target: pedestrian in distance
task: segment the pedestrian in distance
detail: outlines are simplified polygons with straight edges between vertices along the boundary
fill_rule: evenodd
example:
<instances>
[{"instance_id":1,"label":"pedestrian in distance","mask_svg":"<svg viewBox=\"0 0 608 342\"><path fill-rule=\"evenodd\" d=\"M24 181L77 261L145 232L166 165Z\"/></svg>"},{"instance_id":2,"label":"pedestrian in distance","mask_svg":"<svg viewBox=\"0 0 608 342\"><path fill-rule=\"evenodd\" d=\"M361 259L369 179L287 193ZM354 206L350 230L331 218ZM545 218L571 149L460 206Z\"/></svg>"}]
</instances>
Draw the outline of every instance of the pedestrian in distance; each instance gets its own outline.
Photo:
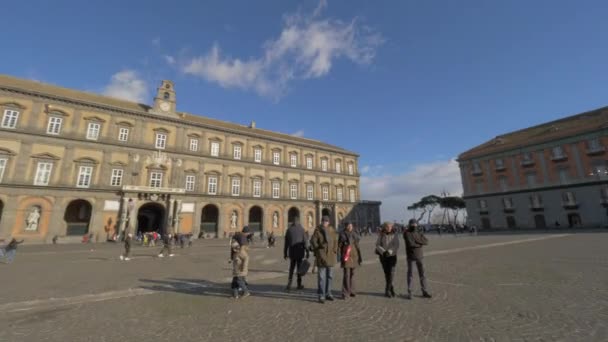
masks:
<instances>
[{"instance_id":1,"label":"pedestrian in distance","mask_svg":"<svg viewBox=\"0 0 608 342\"><path fill-rule=\"evenodd\" d=\"M124 253L120 256L120 260L122 260L129 261L130 259L131 241L132 242L133 235L132 233L128 233L124 241Z\"/></svg>"},{"instance_id":2,"label":"pedestrian in distance","mask_svg":"<svg viewBox=\"0 0 608 342\"><path fill-rule=\"evenodd\" d=\"M330 220L328 216L323 216L321 225L318 226L313 233L310 243L316 259L315 261L318 271L318 301L323 304L326 300L333 301L334 298L331 292L333 275L333 268L337 262L338 242L338 237L335 229L330 224Z\"/></svg>"},{"instance_id":3,"label":"pedestrian in distance","mask_svg":"<svg viewBox=\"0 0 608 342\"><path fill-rule=\"evenodd\" d=\"M343 299L346 300L350 297L354 297L356 296L354 284L354 277L355 269L362 264L362 258L359 246L359 237L357 233L353 231L353 223L347 223L344 230L339 237L339 247L341 259L341 266L343 269L343 282L342 291Z\"/></svg>"},{"instance_id":4,"label":"pedestrian in distance","mask_svg":"<svg viewBox=\"0 0 608 342\"><path fill-rule=\"evenodd\" d=\"M408 292L406 296L407 299L412 299L412 289L413 265L416 264L418 271L422 293L424 298L430 298L432 297L428 290L423 263L423 246L428 245L428 240L423 234L419 232L417 222L415 219L411 219L409 222L407 231L403 234L406 246L407 264L407 286Z\"/></svg>"},{"instance_id":5,"label":"pedestrian in distance","mask_svg":"<svg viewBox=\"0 0 608 342\"><path fill-rule=\"evenodd\" d=\"M285 236L284 249L284 260L290 259L290 263L288 281L286 288L286 292L290 292L293 282L293 274L295 269L297 268L297 289L300 290L304 289L302 282L302 263L304 258L309 259L309 252L307 249L307 236L304 229L299 222L299 218L295 218L293 224L288 229Z\"/></svg>"},{"instance_id":6,"label":"pedestrian in distance","mask_svg":"<svg viewBox=\"0 0 608 342\"><path fill-rule=\"evenodd\" d=\"M233 298L237 299L240 297L246 297L250 295L246 278L248 274L248 265L249 261L248 250L248 245L240 245L237 241L233 241L231 246L232 252L233 277L231 286L233 293ZM242 291L242 294L239 292Z\"/></svg>"},{"instance_id":7,"label":"pedestrian in distance","mask_svg":"<svg viewBox=\"0 0 608 342\"><path fill-rule=\"evenodd\" d=\"M377 255L379 255L380 262L382 266L385 278L385 296L389 298L395 297L394 285L393 284L395 274L395 270L397 262L397 254L399 247L399 240L398 236L393 229L393 223L389 222L384 222L376 243L376 247L375 251Z\"/></svg>"},{"instance_id":8,"label":"pedestrian in distance","mask_svg":"<svg viewBox=\"0 0 608 342\"><path fill-rule=\"evenodd\" d=\"M163 236L163 246L158 256L160 258L164 257L165 251L169 257L173 257L174 255L172 252L173 237L172 234L168 233Z\"/></svg>"},{"instance_id":9,"label":"pedestrian in distance","mask_svg":"<svg viewBox=\"0 0 608 342\"><path fill-rule=\"evenodd\" d=\"M8 263L9 264L13 262L14 258L15 258L18 245L24 242L24 240L18 241L14 238L4 247L4 248L0 249L0 258L5 258L7 264Z\"/></svg>"}]
</instances>

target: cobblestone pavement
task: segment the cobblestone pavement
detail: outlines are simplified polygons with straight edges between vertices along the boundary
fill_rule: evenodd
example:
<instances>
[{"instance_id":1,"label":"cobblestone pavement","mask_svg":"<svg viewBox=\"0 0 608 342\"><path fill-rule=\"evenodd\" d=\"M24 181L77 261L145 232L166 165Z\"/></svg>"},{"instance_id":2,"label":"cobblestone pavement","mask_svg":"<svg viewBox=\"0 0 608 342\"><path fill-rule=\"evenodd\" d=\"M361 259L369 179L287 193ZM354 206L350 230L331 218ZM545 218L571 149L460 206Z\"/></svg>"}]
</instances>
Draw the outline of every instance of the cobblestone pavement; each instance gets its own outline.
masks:
<instances>
[{"instance_id":1,"label":"cobblestone pavement","mask_svg":"<svg viewBox=\"0 0 608 342\"><path fill-rule=\"evenodd\" d=\"M460 236L431 237L425 264L434 298L427 300L416 296L411 302L401 297L389 299L383 297L383 278L381 268L373 255L373 238L365 238L362 247L367 261L355 276L358 296L351 300L317 304L314 288L316 277L310 275L305 278L306 291L284 293L287 263L283 261L281 248L269 249L257 246L252 249L249 280L254 296L236 301L230 298L227 283L230 277L227 242L221 240L203 241L188 249L176 249L176 257L160 259L154 256L159 248L135 248L132 262L120 262L117 257L120 253L120 245L24 246L12 265L0 264L0 341L328 341L608 341L608 232L573 234ZM402 249L398 266L397 293L405 291L405 260ZM334 288L336 296L342 278L341 270L336 269Z\"/></svg>"}]
</instances>

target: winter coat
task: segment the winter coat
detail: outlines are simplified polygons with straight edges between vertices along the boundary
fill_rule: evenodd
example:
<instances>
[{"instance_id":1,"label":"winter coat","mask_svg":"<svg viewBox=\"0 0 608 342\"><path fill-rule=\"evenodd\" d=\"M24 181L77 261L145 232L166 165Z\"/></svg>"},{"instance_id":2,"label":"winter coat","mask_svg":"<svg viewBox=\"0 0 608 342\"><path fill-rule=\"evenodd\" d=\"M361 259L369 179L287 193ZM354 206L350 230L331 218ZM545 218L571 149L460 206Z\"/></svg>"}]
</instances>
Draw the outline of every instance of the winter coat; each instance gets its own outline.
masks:
<instances>
[{"instance_id":1,"label":"winter coat","mask_svg":"<svg viewBox=\"0 0 608 342\"><path fill-rule=\"evenodd\" d=\"M379 236L376 243L376 251L381 257L396 256L399 248L399 240L398 236L394 230L390 233L382 231Z\"/></svg>"},{"instance_id":2,"label":"winter coat","mask_svg":"<svg viewBox=\"0 0 608 342\"><path fill-rule=\"evenodd\" d=\"M242 245L236 253L236 251L232 262L233 268L233 277L246 277L248 274L248 266L249 262L248 247Z\"/></svg>"},{"instance_id":3,"label":"winter coat","mask_svg":"<svg viewBox=\"0 0 608 342\"><path fill-rule=\"evenodd\" d=\"M16 239L12 239L9 243L10 244L6 245L5 250L6 251L16 250L18 245L24 242L24 240L18 241Z\"/></svg>"},{"instance_id":4,"label":"winter coat","mask_svg":"<svg viewBox=\"0 0 608 342\"><path fill-rule=\"evenodd\" d=\"M319 225L314 231L310 241L311 248L316 258L316 267L332 267L337 263L338 243L338 237L334 228L330 226L326 229Z\"/></svg>"},{"instance_id":5,"label":"winter coat","mask_svg":"<svg viewBox=\"0 0 608 342\"><path fill-rule=\"evenodd\" d=\"M284 257L296 260L299 259L303 259L308 253L306 249L307 245L307 237L304 228L299 224L294 224L287 230L285 238L284 253Z\"/></svg>"},{"instance_id":6,"label":"winter coat","mask_svg":"<svg viewBox=\"0 0 608 342\"><path fill-rule=\"evenodd\" d=\"M339 246L341 265L342 268L357 268L362 262L362 258L359 246L359 238L355 232L350 232L344 231L340 234L339 241ZM351 249L349 258L345 263L344 256L349 245Z\"/></svg>"},{"instance_id":7,"label":"winter coat","mask_svg":"<svg viewBox=\"0 0 608 342\"><path fill-rule=\"evenodd\" d=\"M428 244L428 240L424 235L417 231L413 231L407 230L403 235L405 241L406 247L406 254L408 260L423 260L423 251L422 247Z\"/></svg>"}]
</instances>

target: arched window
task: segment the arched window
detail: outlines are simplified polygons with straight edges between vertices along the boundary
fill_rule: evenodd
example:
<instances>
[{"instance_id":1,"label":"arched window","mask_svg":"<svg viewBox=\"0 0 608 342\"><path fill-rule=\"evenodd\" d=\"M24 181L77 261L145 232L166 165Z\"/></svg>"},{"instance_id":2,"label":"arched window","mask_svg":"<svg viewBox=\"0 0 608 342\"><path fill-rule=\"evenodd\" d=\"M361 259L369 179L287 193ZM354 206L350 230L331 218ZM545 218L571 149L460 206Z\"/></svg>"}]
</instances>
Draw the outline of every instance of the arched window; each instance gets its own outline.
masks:
<instances>
[{"instance_id":1,"label":"arched window","mask_svg":"<svg viewBox=\"0 0 608 342\"><path fill-rule=\"evenodd\" d=\"M170 99L170 95L169 92L165 92L163 95L163 99L168 100Z\"/></svg>"}]
</instances>

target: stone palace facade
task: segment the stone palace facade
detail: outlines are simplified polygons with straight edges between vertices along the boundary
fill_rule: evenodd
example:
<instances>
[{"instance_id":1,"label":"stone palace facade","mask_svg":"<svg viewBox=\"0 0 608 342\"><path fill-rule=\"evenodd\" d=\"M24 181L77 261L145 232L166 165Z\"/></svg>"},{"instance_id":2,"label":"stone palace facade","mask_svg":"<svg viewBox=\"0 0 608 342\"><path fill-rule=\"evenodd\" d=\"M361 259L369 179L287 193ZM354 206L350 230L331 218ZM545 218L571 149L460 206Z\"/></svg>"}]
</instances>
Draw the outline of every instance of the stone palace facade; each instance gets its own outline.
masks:
<instances>
[{"instance_id":1,"label":"stone palace facade","mask_svg":"<svg viewBox=\"0 0 608 342\"><path fill-rule=\"evenodd\" d=\"M307 229L312 229L320 220L321 215L329 215L337 226L347 219L360 227L380 225L379 202L360 201L360 184L357 154L322 142L286 135L257 128L254 122L247 126L230 123L177 111L174 83L162 80L151 106L16 78L0 75L0 238L17 237L33 241L48 242L55 236L77 241L84 235L93 234L95 241L103 241L118 231L144 232L153 231L201 234L206 237L223 237L249 224L253 231L283 233L296 216Z\"/></svg>"}]
</instances>

